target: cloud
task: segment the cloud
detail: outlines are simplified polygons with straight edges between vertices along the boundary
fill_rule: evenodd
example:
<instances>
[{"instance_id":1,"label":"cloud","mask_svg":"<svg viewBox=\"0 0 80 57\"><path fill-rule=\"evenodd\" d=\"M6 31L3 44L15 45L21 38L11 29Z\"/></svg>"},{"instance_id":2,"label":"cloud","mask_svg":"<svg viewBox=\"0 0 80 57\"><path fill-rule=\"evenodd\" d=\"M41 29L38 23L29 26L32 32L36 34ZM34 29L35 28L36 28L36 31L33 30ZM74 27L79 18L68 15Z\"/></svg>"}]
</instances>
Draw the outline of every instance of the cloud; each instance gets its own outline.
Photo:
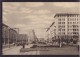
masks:
<instances>
[{"instance_id":1,"label":"cloud","mask_svg":"<svg viewBox=\"0 0 80 57\"><path fill-rule=\"evenodd\" d=\"M68 2L57 2L52 4L54 5L54 6L67 8L78 7L79 7L80 3Z\"/></svg>"},{"instance_id":2,"label":"cloud","mask_svg":"<svg viewBox=\"0 0 80 57\"><path fill-rule=\"evenodd\" d=\"M27 2L23 4L25 7L39 7L44 6L44 3L42 2Z\"/></svg>"},{"instance_id":3,"label":"cloud","mask_svg":"<svg viewBox=\"0 0 80 57\"><path fill-rule=\"evenodd\" d=\"M3 16L3 21L2 19L3 23L6 23L7 25L8 19L7 21L6 17Z\"/></svg>"},{"instance_id":4,"label":"cloud","mask_svg":"<svg viewBox=\"0 0 80 57\"><path fill-rule=\"evenodd\" d=\"M41 10L36 10L31 13L35 14L49 14L51 12L48 10L43 10L45 9Z\"/></svg>"},{"instance_id":5,"label":"cloud","mask_svg":"<svg viewBox=\"0 0 80 57\"><path fill-rule=\"evenodd\" d=\"M18 24L14 26L16 27L23 28L27 26L24 24Z\"/></svg>"},{"instance_id":6,"label":"cloud","mask_svg":"<svg viewBox=\"0 0 80 57\"><path fill-rule=\"evenodd\" d=\"M3 2L3 21L4 23L9 25L11 27L16 27L20 29L20 33L27 33L28 30L33 29L35 30L37 35L40 37L44 37L46 35L43 35L47 33L45 31L46 29L44 28L47 28L51 25L54 20L54 14L58 12L73 12L78 11L79 6L78 8L78 6L80 3L79 4L77 3L66 3L68 2L64 3L60 2L61 3L55 2L51 3L39 2L9 2L11 3L7 2Z\"/></svg>"}]
</instances>

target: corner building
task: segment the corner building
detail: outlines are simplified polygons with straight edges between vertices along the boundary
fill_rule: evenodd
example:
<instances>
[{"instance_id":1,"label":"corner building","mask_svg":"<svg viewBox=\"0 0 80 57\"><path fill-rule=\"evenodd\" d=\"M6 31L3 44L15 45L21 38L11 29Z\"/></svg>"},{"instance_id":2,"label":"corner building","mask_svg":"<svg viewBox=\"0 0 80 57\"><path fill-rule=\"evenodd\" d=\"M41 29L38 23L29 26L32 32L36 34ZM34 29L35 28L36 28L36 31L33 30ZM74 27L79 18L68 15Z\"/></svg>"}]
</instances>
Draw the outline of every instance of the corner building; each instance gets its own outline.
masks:
<instances>
[{"instance_id":1,"label":"corner building","mask_svg":"<svg viewBox=\"0 0 80 57\"><path fill-rule=\"evenodd\" d=\"M55 25L55 30L54 28L55 32L54 30L55 34L54 37L57 39L61 38L70 40L71 39L78 40L79 38L79 24L80 18L80 14L67 14L59 13L61 14L56 14L54 17L55 21L54 19Z\"/></svg>"}]
</instances>

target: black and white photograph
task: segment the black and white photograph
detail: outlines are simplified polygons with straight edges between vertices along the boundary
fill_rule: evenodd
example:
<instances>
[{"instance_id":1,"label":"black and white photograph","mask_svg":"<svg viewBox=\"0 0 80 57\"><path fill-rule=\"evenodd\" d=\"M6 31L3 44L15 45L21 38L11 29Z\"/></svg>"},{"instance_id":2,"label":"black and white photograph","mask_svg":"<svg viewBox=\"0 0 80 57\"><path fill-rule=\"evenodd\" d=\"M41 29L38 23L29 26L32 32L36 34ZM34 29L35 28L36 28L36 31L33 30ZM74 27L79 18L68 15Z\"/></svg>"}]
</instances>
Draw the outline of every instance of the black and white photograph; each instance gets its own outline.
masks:
<instances>
[{"instance_id":1,"label":"black and white photograph","mask_svg":"<svg viewBox=\"0 0 80 57\"><path fill-rule=\"evenodd\" d=\"M2 55L78 55L80 54L79 50L80 42L80 2L2 2Z\"/></svg>"}]
</instances>

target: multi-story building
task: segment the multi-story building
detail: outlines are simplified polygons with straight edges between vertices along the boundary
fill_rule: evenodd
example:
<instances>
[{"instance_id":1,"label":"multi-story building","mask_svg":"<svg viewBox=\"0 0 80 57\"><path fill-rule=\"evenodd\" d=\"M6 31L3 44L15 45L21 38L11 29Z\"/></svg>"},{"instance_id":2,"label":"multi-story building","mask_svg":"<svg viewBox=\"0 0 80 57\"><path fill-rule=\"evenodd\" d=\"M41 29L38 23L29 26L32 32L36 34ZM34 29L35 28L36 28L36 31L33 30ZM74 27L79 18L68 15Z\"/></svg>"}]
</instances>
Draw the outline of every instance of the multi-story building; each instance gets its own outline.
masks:
<instances>
[{"instance_id":1,"label":"multi-story building","mask_svg":"<svg viewBox=\"0 0 80 57\"><path fill-rule=\"evenodd\" d=\"M10 44L9 43L9 26L8 26L4 24L2 24L2 38L3 46Z\"/></svg>"},{"instance_id":2,"label":"multi-story building","mask_svg":"<svg viewBox=\"0 0 80 57\"><path fill-rule=\"evenodd\" d=\"M9 47L13 45L14 44L16 44L17 40L16 40L18 37L18 32L12 28L11 28L8 26L4 24L2 26L2 38L3 42L2 40L3 44L3 47Z\"/></svg>"},{"instance_id":3,"label":"multi-story building","mask_svg":"<svg viewBox=\"0 0 80 57\"><path fill-rule=\"evenodd\" d=\"M17 44L18 32L12 28L10 28L9 31L9 41L10 39L9 43L11 44L15 43L13 44Z\"/></svg>"},{"instance_id":4,"label":"multi-story building","mask_svg":"<svg viewBox=\"0 0 80 57\"><path fill-rule=\"evenodd\" d=\"M54 38L57 39L71 40L72 39L77 41L79 38L79 24L80 18L80 14L72 14L62 13L58 13L60 14L56 14L54 17L54 25L51 26L54 27L54 32L53 30L54 34ZM49 31L51 29L50 27Z\"/></svg>"}]
</instances>

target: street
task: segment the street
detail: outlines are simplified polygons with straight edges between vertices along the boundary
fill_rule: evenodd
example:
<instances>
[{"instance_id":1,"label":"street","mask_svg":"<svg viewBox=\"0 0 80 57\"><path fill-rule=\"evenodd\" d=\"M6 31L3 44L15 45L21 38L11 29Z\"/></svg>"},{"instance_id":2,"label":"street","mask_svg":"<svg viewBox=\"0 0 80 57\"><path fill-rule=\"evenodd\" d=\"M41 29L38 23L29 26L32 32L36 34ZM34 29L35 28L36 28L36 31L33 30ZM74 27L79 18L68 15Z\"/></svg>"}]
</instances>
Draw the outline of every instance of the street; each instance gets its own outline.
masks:
<instances>
[{"instance_id":1,"label":"street","mask_svg":"<svg viewBox=\"0 0 80 57\"><path fill-rule=\"evenodd\" d=\"M19 54L19 50L23 47L21 46L19 46L15 47L17 46L14 47L5 49L4 48L2 52L4 56L5 55L18 55Z\"/></svg>"},{"instance_id":2,"label":"street","mask_svg":"<svg viewBox=\"0 0 80 57\"><path fill-rule=\"evenodd\" d=\"M44 47L30 48L24 48L25 52L20 52L20 48L21 50L22 46L17 46L19 47L15 47L5 50L3 50L3 55L78 55L78 52L77 47L67 46L59 48L60 47ZM27 46L26 45L26 47L27 47ZM27 51L28 50L30 51Z\"/></svg>"}]
</instances>

